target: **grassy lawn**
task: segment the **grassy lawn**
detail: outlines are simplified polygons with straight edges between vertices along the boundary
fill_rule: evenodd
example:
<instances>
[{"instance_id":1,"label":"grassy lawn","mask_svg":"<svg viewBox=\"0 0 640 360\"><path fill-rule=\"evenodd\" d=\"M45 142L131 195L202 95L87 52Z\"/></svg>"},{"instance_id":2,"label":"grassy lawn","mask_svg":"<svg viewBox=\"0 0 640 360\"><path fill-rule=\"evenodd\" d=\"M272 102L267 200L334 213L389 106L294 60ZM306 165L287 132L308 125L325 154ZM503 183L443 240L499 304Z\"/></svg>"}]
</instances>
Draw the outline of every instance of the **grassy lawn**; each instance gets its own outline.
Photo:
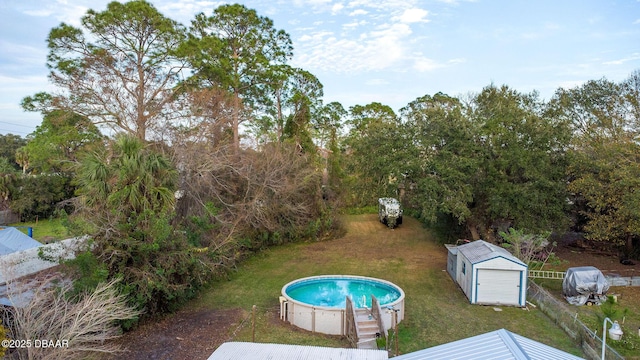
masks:
<instances>
[{"instance_id":1,"label":"grassy lawn","mask_svg":"<svg viewBox=\"0 0 640 360\"><path fill-rule=\"evenodd\" d=\"M277 343L344 347L348 345L342 338L315 334L297 329L279 320L279 297L283 285L298 278L326 274L342 274L368 276L388 280L403 288L406 294L405 320L399 324L400 353L406 353L504 328L510 331L579 356L583 356L581 351L564 332L539 311L533 308L527 310L511 307L502 307L496 312L493 307L472 305L445 271L447 251L414 219L405 216L404 224L393 231L379 223L375 214L348 215L343 218L348 232L344 237L330 241L286 245L268 250L247 261L225 281L215 284L188 306L195 309L225 309L240 308L245 311L245 321L236 326L230 337L237 341L252 341L251 316L252 305L257 305L255 341Z\"/></svg>"},{"instance_id":2,"label":"grassy lawn","mask_svg":"<svg viewBox=\"0 0 640 360\"><path fill-rule=\"evenodd\" d=\"M612 346L616 351L629 360L633 360L640 359L640 337L637 332L640 327L640 295L640 287L610 287L608 294L611 295L615 294L617 298L617 303L598 306L569 306L572 311L575 311L576 316L588 327L602 337L602 325L605 317L619 321L625 333L622 340L617 342L610 339L607 340L607 345ZM536 282L552 293L558 299L562 299L562 281L537 279ZM612 324L607 324L608 329Z\"/></svg>"},{"instance_id":3,"label":"grassy lawn","mask_svg":"<svg viewBox=\"0 0 640 360\"><path fill-rule=\"evenodd\" d=\"M10 226L19 227L17 228L27 234L27 227L31 227L33 232L33 238L41 242L47 239L56 240L63 240L69 237L66 229L63 225L61 219L49 219L43 220L11 224Z\"/></svg>"}]
</instances>

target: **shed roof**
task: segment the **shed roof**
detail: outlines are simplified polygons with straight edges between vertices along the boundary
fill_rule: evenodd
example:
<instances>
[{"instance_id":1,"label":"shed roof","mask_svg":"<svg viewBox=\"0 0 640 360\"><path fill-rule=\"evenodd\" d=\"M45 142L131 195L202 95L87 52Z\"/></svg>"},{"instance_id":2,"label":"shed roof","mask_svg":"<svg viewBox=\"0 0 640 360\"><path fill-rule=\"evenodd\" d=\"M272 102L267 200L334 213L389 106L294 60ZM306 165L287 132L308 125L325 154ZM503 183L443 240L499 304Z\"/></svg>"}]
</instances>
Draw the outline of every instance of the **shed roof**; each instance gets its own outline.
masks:
<instances>
[{"instance_id":1,"label":"shed roof","mask_svg":"<svg viewBox=\"0 0 640 360\"><path fill-rule=\"evenodd\" d=\"M500 360L580 360L581 358L503 329L460 340L418 351L394 357L393 360L424 360L428 359L451 360L481 360L485 359Z\"/></svg>"},{"instance_id":2,"label":"shed roof","mask_svg":"<svg viewBox=\"0 0 640 360\"><path fill-rule=\"evenodd\" d=\"M445 244L446 249L447 247L448 252L452 254L453 255L457 255L458 251L458 246L451 244Z\"/></svg>"},{"instance_id":3,"label":"shed roof","mask_svg":"<svg viewBox=\"0 0 640 360\"><path fill-rule=\"evenodd\" d=\"M505 258L520 264L526 266L521 260L514 256L505 249L482 240L477 240L466 244L458 246L458 252L462 254L473 264L499 257Z\"/></svg>"},{"instance_id":4,"label":"shed roof","mask_svg":"<svg viewBox=\"0 0 640 360\"><path fill-rule=\"evenodd\" d=\"M19 230L15 228L11 227L0 228L0 255L5 255L16 252L24 250L41 246L42 244L28 236Z\"/></svg>"},{"instance_id":5,"label":"shed roof","mask_svg":"<svg viewBox=\"0 0 640 360\"><path fill-rule=\"evenodd\" d=\"M343 360L388 360L388 352L381 350L341 348L335 348L311 346L259 343L241 342L226 342L219 346L207 360L263 360L274 359L285 360L289 359L302 360L315 360L320 359Z\"/></svg>"}]
</instances>

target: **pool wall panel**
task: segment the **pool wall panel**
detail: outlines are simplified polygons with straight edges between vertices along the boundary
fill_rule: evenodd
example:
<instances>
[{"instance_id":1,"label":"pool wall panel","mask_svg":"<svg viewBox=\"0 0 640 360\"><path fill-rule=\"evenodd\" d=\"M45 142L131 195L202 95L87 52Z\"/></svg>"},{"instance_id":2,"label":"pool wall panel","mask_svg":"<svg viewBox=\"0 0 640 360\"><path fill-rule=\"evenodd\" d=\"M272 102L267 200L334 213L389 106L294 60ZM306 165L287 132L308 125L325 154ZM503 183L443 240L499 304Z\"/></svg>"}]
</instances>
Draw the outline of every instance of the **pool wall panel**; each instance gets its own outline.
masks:
<instances>
[{"instance_id":1,"label":"pool wall panel","mask_svg":"<svg viewBox=\"0 0 640 360\"><path fill-rule=\"evenodd\" d=\"M293 325L309 331L332 335L344 335L345 315L345 310L341 308L319 307L301 302L290 297L286 292L287 287L295 283L312 279L323 279L332 278L345 279L368 280L380 282L390 285L400 291L401 296L396 300L389 304L382 305L382 318L384 325L387 330L393 328L393 314L385 310L391 305L397 312L397 322L400 323L404 318L404 292L396 285L387 281L379 279L356 276L334 275L328 276L318 276L300 279L289 283L283 287L282 294L286 303L281 309L286 309L286 315L283 319Z\"/></svg>"}]
</instances>

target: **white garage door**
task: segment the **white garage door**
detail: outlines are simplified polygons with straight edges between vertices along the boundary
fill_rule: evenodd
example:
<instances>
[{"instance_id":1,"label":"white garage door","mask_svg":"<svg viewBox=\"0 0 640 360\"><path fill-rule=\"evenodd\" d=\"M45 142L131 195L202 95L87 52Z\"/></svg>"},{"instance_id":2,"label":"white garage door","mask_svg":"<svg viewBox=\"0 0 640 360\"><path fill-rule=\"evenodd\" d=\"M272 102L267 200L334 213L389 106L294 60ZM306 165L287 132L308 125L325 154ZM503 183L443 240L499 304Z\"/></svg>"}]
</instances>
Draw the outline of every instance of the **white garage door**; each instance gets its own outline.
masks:
<instances>
[{"instance_id":1,"label":"white garage door","mask_svg":"<svg viewBox=\"0 0 640 360\"><path fill-rule=\"evenodd\" d=\"M477 277L477 286L476 290L477 300L476 302L480 304L494 304L519 305L521 280L521 272L517 271L486 269L479 269Z\"/></svg>"}]
</instances>

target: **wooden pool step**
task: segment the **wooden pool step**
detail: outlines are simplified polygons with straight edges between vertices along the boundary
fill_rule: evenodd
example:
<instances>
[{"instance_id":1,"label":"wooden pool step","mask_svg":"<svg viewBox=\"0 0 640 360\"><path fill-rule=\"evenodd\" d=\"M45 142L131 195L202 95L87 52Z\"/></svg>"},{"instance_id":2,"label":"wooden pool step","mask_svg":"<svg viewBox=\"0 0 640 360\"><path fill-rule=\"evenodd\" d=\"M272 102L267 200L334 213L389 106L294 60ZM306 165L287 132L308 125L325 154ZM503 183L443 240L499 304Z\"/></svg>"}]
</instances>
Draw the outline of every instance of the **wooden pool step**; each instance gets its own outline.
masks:
<instances>
[{"instance_id":1,"label":"wooden pool step","mask_svg":"<svg viewBox=\"0 0 640 360\"><path fill-rule=\"evenodd\" d=\"M377 349L377 345L376 340L377 336L380 332L376 319L371 315L371 310L364 308L356 309L356 325L358 328L358 332L359 336L357 344L357 349Z\"/></svg>"}]
</instances>

